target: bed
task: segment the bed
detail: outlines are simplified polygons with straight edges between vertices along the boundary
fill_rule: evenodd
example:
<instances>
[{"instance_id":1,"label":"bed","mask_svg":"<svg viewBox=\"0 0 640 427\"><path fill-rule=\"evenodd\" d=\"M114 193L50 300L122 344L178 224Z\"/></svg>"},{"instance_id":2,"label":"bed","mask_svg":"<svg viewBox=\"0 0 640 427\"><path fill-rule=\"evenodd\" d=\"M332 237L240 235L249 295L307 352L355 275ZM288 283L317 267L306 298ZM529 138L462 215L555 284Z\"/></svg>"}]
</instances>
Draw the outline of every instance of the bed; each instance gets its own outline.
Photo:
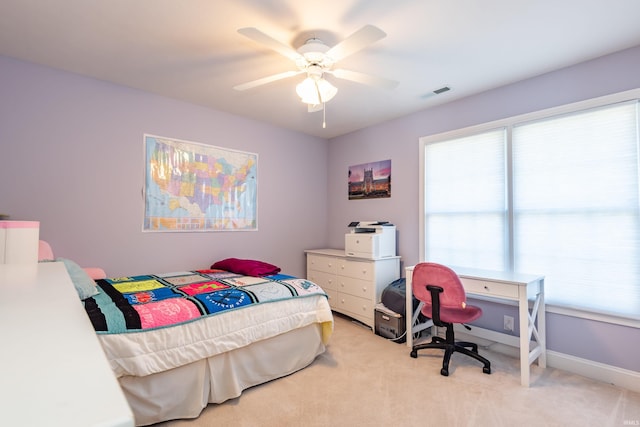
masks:
<instances>
[{"instance_id":1,"label":"bed","mask_svg":"<svg viewBox=\"0 0 640 427\"><path fill-rule=\"evenodd\" d=\"M172 419L197 417L209 403L219 403L240 396L243 390L290 374L307 366L322 353L333 330L333 317L324 291L312 282L273 271L264 272L239 268L235 262L230 265L218 263L208 269L95 280L97 294L85 295L84 305L110 364L135 415L136 425L147 425Z\"/></svg>"}]
</instances>

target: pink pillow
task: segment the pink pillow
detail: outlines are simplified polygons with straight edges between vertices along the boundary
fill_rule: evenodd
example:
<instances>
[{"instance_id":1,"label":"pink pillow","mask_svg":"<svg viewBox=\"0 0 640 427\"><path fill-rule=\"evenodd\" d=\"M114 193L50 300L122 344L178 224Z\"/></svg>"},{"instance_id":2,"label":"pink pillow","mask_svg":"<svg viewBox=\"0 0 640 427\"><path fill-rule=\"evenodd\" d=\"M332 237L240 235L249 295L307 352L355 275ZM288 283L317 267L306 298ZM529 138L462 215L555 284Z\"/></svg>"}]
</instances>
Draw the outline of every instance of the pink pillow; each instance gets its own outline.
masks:
<instances>
[{"instance_id":1,"label":"pink pillow","mask_svg":"<svg viewBox=\"0 0 640 427\"><path fill-rule=\"evenodd\" d=\"M106 274L104 270L100 268L91 267L85 267L84 270L93 280L103 279L106 278Z\"/></svg>"},{"instance_id":2,"label":"pink pillow","mask_svg":"<svg viewBox=\"0 0 640 427\"><path fill-rule=\"evenodd\" d=\"M263 276L276 274L282 270L279 267L263 262L255 260L249 260L233 258L228 258L212 264L211 269L220 269L239 274L242 274L250 276Z\"/></svg>"}]
</instances>

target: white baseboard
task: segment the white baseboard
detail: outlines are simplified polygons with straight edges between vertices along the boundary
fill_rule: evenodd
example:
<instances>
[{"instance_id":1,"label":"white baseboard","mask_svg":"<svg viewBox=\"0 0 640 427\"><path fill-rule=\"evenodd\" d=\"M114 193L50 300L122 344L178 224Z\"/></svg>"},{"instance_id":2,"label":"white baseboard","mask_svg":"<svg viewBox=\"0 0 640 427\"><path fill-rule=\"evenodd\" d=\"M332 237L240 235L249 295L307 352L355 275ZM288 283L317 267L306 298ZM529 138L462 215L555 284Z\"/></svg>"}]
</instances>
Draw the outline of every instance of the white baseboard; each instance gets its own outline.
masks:
<instances>
[{"instance_id":1,"label":"white baseboard","mask_svg":"<svg viewBox=\"0 0 640 427\"><path fill-rule=\"evenodd\" d=\"M615 385L636 392L640 392L640 372L633 371L550 350L547 350L547 366L566 371L592 379ZM481 347L489 347L493 351L519 359L518 338L514 336L508 337L501 333L474 327L472 331L460 330L456 325L455 332L457 338L464 340L469 339L476 342Z\"/></svg>"},{"instance_id":2,"label":"white baseboard","mask_svg":"<svg viewBox=\"0 0 640 427\"><path fill-rule=\"evenodd\" d=\"M640 372L633 371L589 360L558 352L547 350L547 365L555 368L560 369L593 379L608 383L636 392L640 392Z\"/></svg>"}]
</instances>

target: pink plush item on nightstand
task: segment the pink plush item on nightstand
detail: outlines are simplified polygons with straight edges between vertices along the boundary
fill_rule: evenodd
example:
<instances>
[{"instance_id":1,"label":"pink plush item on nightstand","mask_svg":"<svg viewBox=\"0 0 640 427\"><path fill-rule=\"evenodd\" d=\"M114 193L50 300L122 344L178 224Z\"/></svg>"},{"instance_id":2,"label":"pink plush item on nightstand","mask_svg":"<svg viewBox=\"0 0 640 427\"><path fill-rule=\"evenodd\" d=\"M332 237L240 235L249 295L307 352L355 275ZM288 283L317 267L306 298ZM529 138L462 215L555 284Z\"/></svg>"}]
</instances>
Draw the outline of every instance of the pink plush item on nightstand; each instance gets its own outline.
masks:
<instances>
[{"instance_id":1,"label":"pink plush item on nightstand","mask_svg":"<svg viewBox=\"0 0 640 427\"><path fill-rule=\"evenodd\" d=\"M38 257L38 261L46 261L55 260L55 258L51 247L49 243L40 239L39 244ZM106 278L106 274L104 270L100 268L83 268L84 271L94 280L102 279Z\"/></svg>"},{"instance_id":2,"label":"pink plush item on nightstand","mask_svg":"<svg viewBox=\"0 0 640 427\"><path fill-rule=\"evenodd\" d=\"M53 260L55 259L53 253L51 246L46 241L40 240L39 239L38 260L38 261Z\"/></svg>"}]
</instances>

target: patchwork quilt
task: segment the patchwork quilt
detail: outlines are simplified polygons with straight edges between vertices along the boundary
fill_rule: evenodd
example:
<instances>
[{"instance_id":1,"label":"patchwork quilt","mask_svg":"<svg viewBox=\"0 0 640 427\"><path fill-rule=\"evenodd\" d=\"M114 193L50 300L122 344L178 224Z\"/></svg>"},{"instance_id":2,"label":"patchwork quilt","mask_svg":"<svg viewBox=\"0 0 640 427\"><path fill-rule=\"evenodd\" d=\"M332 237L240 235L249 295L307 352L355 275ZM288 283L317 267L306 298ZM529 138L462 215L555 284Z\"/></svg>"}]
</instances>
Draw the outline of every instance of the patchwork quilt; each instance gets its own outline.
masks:
<instances>
[{"instance_id":1,"label":"patchwork quilt","mask_svg":"<svg viewBox=\"0 0 640 427\"><path fill-rule=\"evenodd\" d=\"M253 305L320 294L326 296L322 288L310 281L282 274L262 277L245 276L221 270L210 269L103 279L96 281L100 293L84 301L85 310L98 334L113 334L162 328Z\"/></svg>"}]
</instances>

